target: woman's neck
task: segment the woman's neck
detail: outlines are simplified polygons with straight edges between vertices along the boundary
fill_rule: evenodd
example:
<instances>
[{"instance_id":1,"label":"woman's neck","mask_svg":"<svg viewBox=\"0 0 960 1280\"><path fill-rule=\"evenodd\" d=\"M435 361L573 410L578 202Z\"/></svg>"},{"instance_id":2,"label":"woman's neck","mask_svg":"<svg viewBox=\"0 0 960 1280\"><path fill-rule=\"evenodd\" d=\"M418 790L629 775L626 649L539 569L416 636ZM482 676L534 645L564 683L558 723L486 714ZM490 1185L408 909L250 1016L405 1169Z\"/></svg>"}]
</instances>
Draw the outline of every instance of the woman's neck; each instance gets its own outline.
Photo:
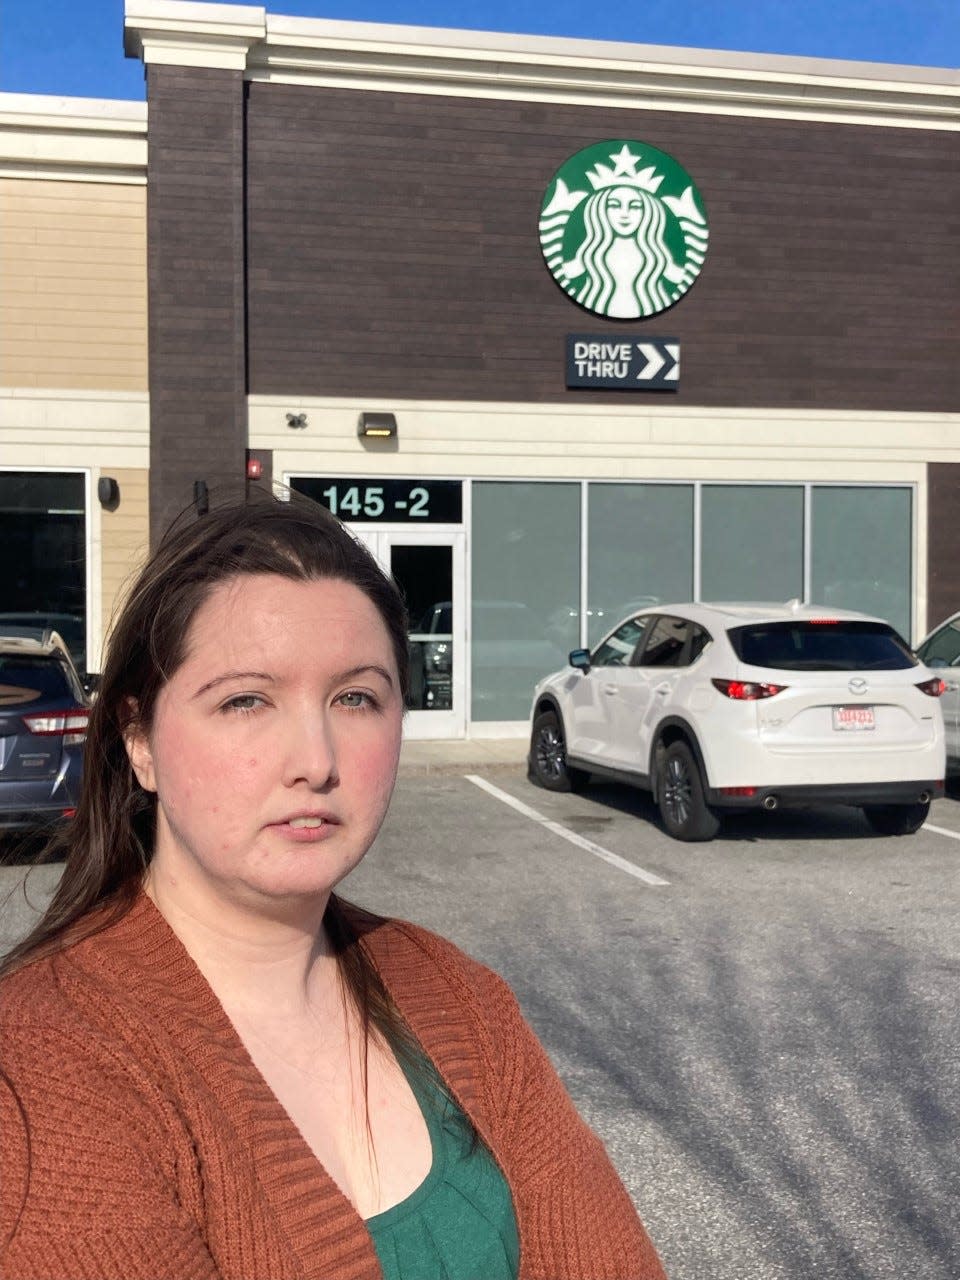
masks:
<instances>
[{"instance_id":1,"label":"woman's neck","mask_svg":"<svg viewBox=\"0 0 960 1280\"><path fill-rule=\"evenodd\" d=\"M292 903L250 904L214 894L195 884L189 886L149 872L143 887L223 1004L240 1005L252 1011L261 1008L293 1014L305 1010L315 1002L317 985L326 986L336 975L336 961L322 922L328 899Z\"/></svg>"}]
</instances>

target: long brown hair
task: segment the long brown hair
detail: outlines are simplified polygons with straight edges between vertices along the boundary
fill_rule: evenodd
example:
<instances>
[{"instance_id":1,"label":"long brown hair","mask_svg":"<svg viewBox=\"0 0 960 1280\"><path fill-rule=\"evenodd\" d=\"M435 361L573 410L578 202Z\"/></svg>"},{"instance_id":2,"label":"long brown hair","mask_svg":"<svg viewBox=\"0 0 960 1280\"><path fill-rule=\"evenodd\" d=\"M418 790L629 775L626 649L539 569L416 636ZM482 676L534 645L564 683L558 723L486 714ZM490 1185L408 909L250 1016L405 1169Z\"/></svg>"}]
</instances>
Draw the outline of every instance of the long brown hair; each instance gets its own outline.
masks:
<instances>
[{"instance_id":1,"label":"long brown hair","mask_svg":"<svg viewBox=\"0 0 960 1280\"><path fill-rule=\"evenodd\" d=\"M406 609L398 591L367 550L324 508L296 494L285 500L269 496L214 508L201 518L178 519L139 574L112 629L98 693L88 725L82 793L71 825L51 840L41 858L45 861L65 860L65 870L50 905L31 933L0 961L0 977L116 922L132 905L152 857L156 796L138 785L123 741L132 724L149 734L158 693L184 660L186 640L194 615L220 582L243 575L269 573L300 581L334 578L356 585L378 609L391 641L404 699L408 690L409 670ZM365 1038L373 1025L395 1044L404 1045L409 1038L363 946L362 935L375 921L331 896L324 922L337 955L343 989L360 1012Z\"/></svg>"}]
</instances>

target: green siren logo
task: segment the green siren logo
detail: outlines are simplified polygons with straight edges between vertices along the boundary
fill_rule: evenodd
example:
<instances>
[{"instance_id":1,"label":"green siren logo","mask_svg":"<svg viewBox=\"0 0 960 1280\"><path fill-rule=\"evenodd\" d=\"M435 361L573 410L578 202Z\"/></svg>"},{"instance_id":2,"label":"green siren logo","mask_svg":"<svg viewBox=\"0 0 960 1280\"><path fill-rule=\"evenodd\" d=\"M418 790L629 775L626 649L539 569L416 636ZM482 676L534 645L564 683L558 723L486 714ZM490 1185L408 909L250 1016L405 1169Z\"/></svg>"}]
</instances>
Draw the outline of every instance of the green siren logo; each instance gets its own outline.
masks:
<instances>
[{"instance_id":1,"label":"green siren logo","mask_svg":"<svg viewBox=\"0 0 960 1280\"><path fill-rule=\"evenodd\" d=\"M579 151L558 170L544 197L539 222L539 237L546 264L557 283L580 305L598 315L616 319L638 319L654 315L673 305L690 287L702 267L707 250L708 228L702 199L688 173L668 155L639 141L607 140Z\"/></svg>"}]
</instances>

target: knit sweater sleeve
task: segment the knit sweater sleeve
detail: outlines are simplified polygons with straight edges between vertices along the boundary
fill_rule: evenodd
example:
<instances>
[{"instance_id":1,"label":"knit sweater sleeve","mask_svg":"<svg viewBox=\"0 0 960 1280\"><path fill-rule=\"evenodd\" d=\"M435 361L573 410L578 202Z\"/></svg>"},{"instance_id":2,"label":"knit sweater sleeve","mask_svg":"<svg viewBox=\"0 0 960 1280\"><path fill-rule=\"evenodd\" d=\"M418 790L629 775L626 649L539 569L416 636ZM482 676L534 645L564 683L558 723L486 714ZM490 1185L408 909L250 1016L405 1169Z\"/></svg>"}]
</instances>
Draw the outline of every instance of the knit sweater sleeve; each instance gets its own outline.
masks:
<instances>
[{"instance_id":1,"label":"knit sweater sleeve","mask_svg":"<svg viewBox=\"0 0 960 1280\"><path fill-rule=\"evenodd\" d=\"M522 1273L526 1280L666 1280L661 1263L643 1225L599 1138L582 1120L540 1042L523 1017L511 988L495 974L482 968L476 987L488 1012L496 1096L489 1103L496 1111L498 1128L508 1136L511 1155L510 1179L521 1229Z\"/></svg>"},{"instance_id":2,"label":"knit sweater sleeve","mask_svg":"<svg viewBox=\"0 0 960 1280\"><path fill-rule=\"evenodd\" d=\"M5 1020L0 1028L0 1270L3 1280L45 1280L64 1276L76 1280L219 1280L219 1272L199 1232L194 1206L184 1202L184 1187L191 1185L177 1165L194 1157L164 1130L164 1102L148 1079L131 1079L137 1069L111 1046L94 1036L79 1037L73 1030Z\"/></svg>"}]
</instances>

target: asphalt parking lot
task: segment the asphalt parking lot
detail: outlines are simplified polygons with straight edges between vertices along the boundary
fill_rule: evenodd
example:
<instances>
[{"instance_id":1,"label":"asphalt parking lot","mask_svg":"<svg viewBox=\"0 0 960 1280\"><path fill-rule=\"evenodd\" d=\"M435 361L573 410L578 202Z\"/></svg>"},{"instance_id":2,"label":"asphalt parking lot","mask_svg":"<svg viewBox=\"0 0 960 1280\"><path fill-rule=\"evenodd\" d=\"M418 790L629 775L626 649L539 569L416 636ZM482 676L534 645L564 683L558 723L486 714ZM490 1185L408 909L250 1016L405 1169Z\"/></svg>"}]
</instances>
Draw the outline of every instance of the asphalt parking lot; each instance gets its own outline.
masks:
<instances>
[{"instance_id":1,"label":"asphalt parking lot","mask_svg":"<svg viewBox=\"0 0 960 1280\"><path fill-rule=\"evenodd\" d=\"M599 785L578 796L547 793L529 785L520 766L485 763L451 771L406 770L382 835L343 891L371 908L413 918L442 932L507 976L585 1115L603 1136L675 1280L956 1280L960 1273L960 1056L957 1052L960 960L956 907L960 854L960 799L937 801L927 826L913 837L877 838L855 810L832 809L737 816L710 845L679 845L662 832L649 799L622 787ZM25 908L15 895L0 917L0 931L22 927ZM33 900L40 904L57 871L40 867L31 876ZM0 882L12 887L23 872L5 867Z\"/></svg>"}]
</instances>

